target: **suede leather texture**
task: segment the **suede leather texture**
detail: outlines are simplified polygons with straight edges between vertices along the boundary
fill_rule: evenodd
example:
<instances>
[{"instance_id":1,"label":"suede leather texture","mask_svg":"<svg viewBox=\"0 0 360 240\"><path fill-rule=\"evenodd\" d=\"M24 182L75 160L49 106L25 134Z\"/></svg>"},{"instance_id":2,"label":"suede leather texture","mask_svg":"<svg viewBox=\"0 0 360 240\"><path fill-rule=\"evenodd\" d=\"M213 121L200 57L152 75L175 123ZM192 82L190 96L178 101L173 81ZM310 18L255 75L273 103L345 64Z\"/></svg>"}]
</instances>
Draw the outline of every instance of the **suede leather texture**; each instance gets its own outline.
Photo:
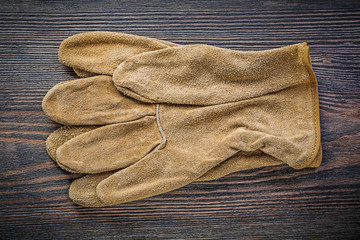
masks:
<instances>
[{"instance_id":1,"label":"suede leather texture","mask_svg":"<svg viewBox=\"0 0 360 240\"><path fill-rule=\"evenodd\" d=\"M69 125L100 125L95 127L66 127L57 131L48 138L47 143L49 153L63 168L72 172L95 173L76 180L70 187L70 196L74 202L86 206L109 206L140 199L173 190L194 181L215 179L229 173L245 169L282 164L286 164L297 169L320 166L321 152L316 78L312 70L308 47L304 43L273 50L257 52L240 52L203 45L175 46L163 46L158 49L142 48L150 51L131 51L114 62L104 57L111 55L112 51L103 51L102 48L114 49L112 42L102 45L103 37L95 41L98 46L92 53L99 51L106 53L95 68L97 58L81 60L78 64L68 64L74 59L64 61L75 70L84 74L113 73L115 69L114 77L99 76L62 83L50 90L43 102L44 111L52 120ZM78 50L62 51L63 56L71 55L75 59L80 58L79 49L89 52L89 46L84 49L81 44L73 44ZM132 48L138 43L134 40L127 40ZM115 38L114 43L117 47L120 38ZM91 41L87 40L85 45L91 45ZM120 92L116 91L111 79Z\"/></svg>"},{"instance_id":2,"label":"suede leather texture","mask_svg":"<svg viewBox=\"0 0 360 240\"><path fill-rule=\"evenodd\" d=\"M107 75L111 76L118 65L127 59L141 53L153 51L175 46L178 44L161 40L145 37L122 33L118 33L102 31L93 31L74 35L64 40L61 44L59 50L59 60L65 65L73 68L79 77L91 77L97 75Z\"/></svg>"}]
</instances>

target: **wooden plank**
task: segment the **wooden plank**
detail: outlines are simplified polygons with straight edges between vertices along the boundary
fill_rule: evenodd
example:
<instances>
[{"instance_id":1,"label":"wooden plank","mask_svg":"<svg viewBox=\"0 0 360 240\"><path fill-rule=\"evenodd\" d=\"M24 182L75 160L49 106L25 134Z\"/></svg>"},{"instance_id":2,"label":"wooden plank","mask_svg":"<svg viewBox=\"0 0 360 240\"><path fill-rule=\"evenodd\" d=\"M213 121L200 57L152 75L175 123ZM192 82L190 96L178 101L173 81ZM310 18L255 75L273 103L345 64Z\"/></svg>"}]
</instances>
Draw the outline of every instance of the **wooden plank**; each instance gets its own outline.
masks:
<instances>
[{"instance_id":1,"label":"wooden plank","mask_svg":"<svg viewBox=\"0 0 360 240\"><path fill-rule=\"evenodd\" d=\"M213 1L209 0L193 1L76 1L56 0L44 1L0 1L0 165L0 239L124 239L243 239L274 238L297 239L354 239L360 235L360 76L360 5L358 1ZM314 70L318 79L319 89L322 139L324 155L322 167L297 171L284 166L262 168L235 173L215 181L194 183L169 193L113 207L101 208L85 208L73 204L67 195L70 182L82 175L68 173L60 169L48 156L45 149L45 138L60 126L46 118L41 108L42 98L51 87L59 82L76 78L72 70L61 65L57 58L58 47L63 39L76 33L95 30L116 31L158 38L182 44L202 43L239 50L262 50L305 41L310 45Z\"/></svg>"}]
</instances>

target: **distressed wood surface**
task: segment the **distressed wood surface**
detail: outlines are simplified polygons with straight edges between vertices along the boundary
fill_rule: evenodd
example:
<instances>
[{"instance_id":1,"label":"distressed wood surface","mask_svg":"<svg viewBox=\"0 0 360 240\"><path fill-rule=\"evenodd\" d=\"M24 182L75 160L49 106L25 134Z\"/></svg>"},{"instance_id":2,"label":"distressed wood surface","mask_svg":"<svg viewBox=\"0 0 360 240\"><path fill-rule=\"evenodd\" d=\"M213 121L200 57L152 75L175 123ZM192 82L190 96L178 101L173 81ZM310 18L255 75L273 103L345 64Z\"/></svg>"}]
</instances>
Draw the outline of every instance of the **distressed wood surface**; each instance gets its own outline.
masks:
<instances>
[{"instance_id":1,"label":"distressed wood surface","mask_svg":"<svg viewBox=\"0 0 360 240\"><path fill-rule=\"evenodd\" d=\"M358 1L183 1L68 1L64 0L38 1L0 1L0 239L220 239L355 239L360 236L360 18L360 5ZM73 204L67 195L70 182L81 175L70 174L60 169L50 159L45 150L45 138L60 126L46 118L41 108L41 101L48 90L58 82L75 78L75 74L57 60L57 49L63 39L76 33L96 30L117 31L158 38L182 44L202 43L239 50L262 50L305 41L310 45L313 65L319 85L322 140L324 157L320 168L297 171L285 166L269 167L235 173L216 181L194 183L174 191L143 200L105 208L85 208Z\"/></svg>"}]
</instances>

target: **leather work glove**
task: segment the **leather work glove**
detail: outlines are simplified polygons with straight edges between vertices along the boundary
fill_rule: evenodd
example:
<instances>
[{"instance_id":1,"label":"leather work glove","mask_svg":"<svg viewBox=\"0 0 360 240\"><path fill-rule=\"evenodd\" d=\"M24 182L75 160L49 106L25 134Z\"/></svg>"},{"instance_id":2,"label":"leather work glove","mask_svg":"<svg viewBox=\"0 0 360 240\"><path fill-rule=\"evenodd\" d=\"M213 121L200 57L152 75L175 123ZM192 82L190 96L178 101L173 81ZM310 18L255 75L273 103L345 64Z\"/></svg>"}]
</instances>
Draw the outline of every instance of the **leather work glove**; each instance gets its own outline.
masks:
<instances>
[{"instance_id":1,"label":"leather work glove","mask_svg":"<svg viewBox=\"0 0 360 240\"><path fill-rule=\"evenodd\" d=\"M196 46L176 47L138 55L120 64L114 75L114 81L119 90L140 100L156 103L156 107L151 116L146 116L135 121L101 127L82 134L64 143L56 152L57 160L70 169L79 168L79 161L74 161L70 159L82 159L84 163L80 168L90 165L89 156L100 149L105 149L109 146L113 147L112 136L120 134L123 142L127 144L106 152L112 155L114 150L131 156L134 148L145 154L123 170L96 175L90 175L75 181L71 186L70 195L75 202L89 206L106 206L139 199L175 189L194 181L207 172L227 160L248 155L285 163L299 169L308 166L320 165L321 157L316 78L311 69L307 45L299 44L271 51L253 52L239 52L200 45ZM158 88L160 78L175 88L172 89ZM202 94L196 92L202 88L208 92L208 99ZM108 171L108 169L99 168L95 172ZM91 202L91 197L97 198L98 203ZM48 94L57 102L55 94ZM178 104L177 105L161 104L162 102ZM176 61L174 56L180 56ZM147 74L149 79L143 79ZM214 69L207 69L211 65Z\"/></svg>"}]
</instances>

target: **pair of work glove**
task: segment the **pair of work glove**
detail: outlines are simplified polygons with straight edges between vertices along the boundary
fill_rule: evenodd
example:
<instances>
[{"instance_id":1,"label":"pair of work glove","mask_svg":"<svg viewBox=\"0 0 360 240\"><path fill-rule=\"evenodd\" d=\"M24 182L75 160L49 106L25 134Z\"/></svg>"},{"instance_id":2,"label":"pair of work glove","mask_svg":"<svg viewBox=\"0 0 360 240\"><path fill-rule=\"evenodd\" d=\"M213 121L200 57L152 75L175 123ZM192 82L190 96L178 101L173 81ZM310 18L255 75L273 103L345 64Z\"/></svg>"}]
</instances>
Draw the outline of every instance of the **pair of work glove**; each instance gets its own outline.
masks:
<instances>
[{"instance_id":1,"label":"pair of work glove","mask_svg":"<svg viewBox=\"0 0 360 240\"><path fill-rule=\"evenodd\" d=\"M70 172L89 174L72 182L69 196L75 203L90 207L109 206L141 199L173 190L195 181L213 180L237 171L275 165L286 164L296 169L320 166L322 155L320 136L318 97L316 78L312 69L308 46L304 43L266 51L237 51L205 45L178 45L170 42L127 34L106 32L91 32L74 35L64 40L59 48L59 59L65 65L73 68L77 75L84 78L59 83L48 92L43 101L43 110L50 119L64 125L49 136L46 142L47 151L60 167Z\"/></svg>"}]
</instances>

